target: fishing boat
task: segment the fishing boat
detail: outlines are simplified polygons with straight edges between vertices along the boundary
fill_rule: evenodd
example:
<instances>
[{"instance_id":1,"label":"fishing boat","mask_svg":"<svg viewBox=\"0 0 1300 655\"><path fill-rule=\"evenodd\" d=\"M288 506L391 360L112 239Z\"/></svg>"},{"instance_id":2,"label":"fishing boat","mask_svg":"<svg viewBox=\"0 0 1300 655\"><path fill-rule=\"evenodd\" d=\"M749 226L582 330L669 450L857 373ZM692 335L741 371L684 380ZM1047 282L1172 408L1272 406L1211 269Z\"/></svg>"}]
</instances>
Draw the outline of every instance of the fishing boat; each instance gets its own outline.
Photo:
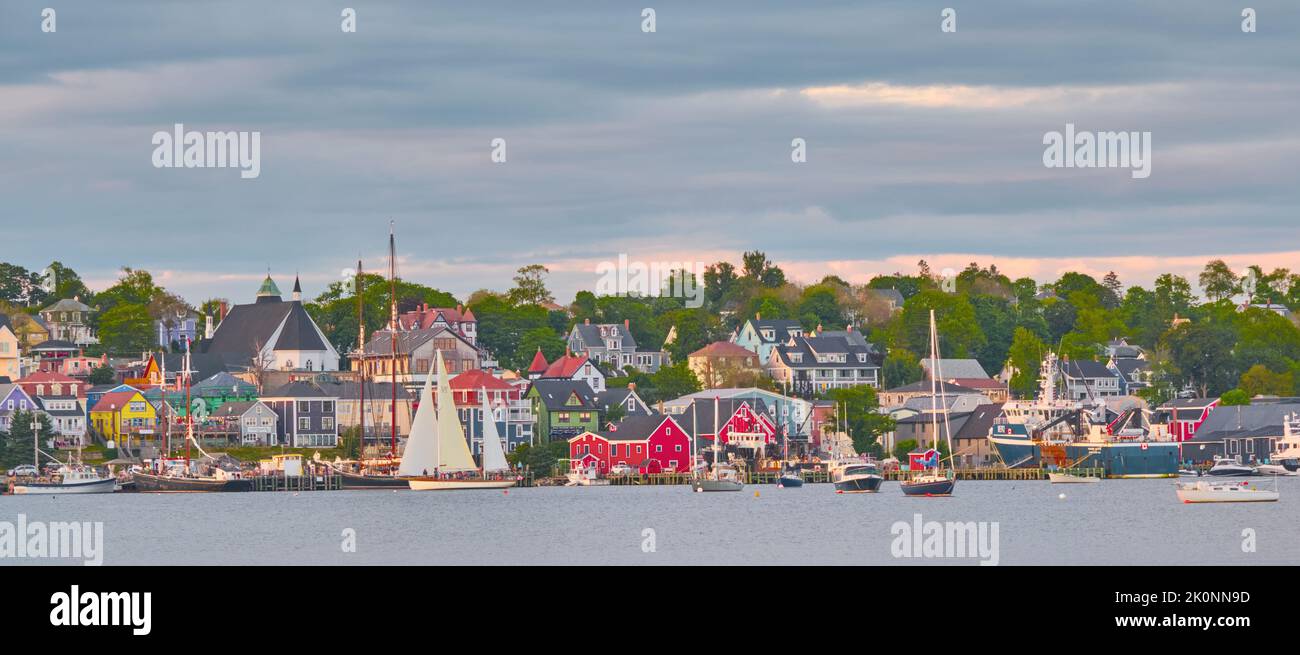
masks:
<instances>
[{"instance_id":1,"label":"fishing boat","mask_svg":"<svg viewBox=\"0 0 1300 655\"><path fill-rule=\"evenodd\" d=\"M713 460L711 468L705 472L701 472L693 467L692 491L697 492L716 492L739 491L743 489L744 485L739 472L733 465L721 463L720 437L717 422L719 410L719 399L715 396L713 439Z\"/></svg>"},{"instance_id":2,"label":"fishing boat","mask_svg":"<svg viewBox=\"0 0 1300 655\"><path fill-rule=\"evenodd\" d=\"M1284 436L1275 443L1274 451L1270 457L1270 462L1279 465L1289 472L1295 472L1300 471L1300 415L1292 411L1284 417L1283 428Z\"/></svg>"},{"instance_id":3,"label":"fishing boat","mask_svg":"<svg viewBox=\"0 0 1300 655\"><path fill-rule=\"evenodd\" d=\"M872 463L852 465L845 467L834 484L837 493L874 493L878 491L883 481L877 466Z\"/></svg>"},{"instance_id":4,"label":"fishing boat","mask_svg":"<svg viewBox=\"0 0 1300 655\"><path fill-rule=\"evenodd\" d=\"M1084 476L1080 476L1062 472L1051 471L1048 474L1049 481L1053 484L1066 484L1089 483L1099 482L1100 478Z\"/></svg>"},{"instance_id":5,"label":"fishing boat","mask_svg":"<svg viewBox=\"0 0 1300 655\"><path fill-rule=\"evenodd\" d=\"M1247 477L1256 475L1255 468L1241 463L1236 458L1220 457L1215 457L1213 466L1208 470L1207 475L1214 477Z\"/></svg>"},{"instance_id":6,"label":"fishing boat","mask_svg":"<svg viewBox=\"0 0 1300 655\"><path fill-rule=\"evenodd\" d=\"M184 382L186 398L186 450L184 458L171 458L165 456L154 461L154 471L138 471L133 474L132 480L137 491L144 492L243 492L252 490L252 480L243 477L241 472L225 470L219 466L191 460L190 455L191 443L208 461L217 462L202 447L194 437L193 424L193 406L191 402L191 385L193 373L191 362L190 344L187 338L184 360L184 370L177 373Z\"/></svg>"},{"instance_id":7,"label":"fishing boat","mask_svg":"<svg viewBox=\"0 0 1300 655\"><path fill-rule=\"evenodd\" d=\"M1004 404L1003 413L992 427L988 439L1008 468L1067 468L1087 459L1090 466L1102 469L1105 478L1166 478L1179 476L1180 444L1173 439L1166 426L1152 424L1150 410L1132 409L1112 419L1102 397L1092 397L1088 402L1058 399L1056 392L1056 373L1061 366L1054 354L1047 352L1041 365L1038 396L1032 401L1010 401Z\"/></svg>"},{"instance_id":8,"label":"fishing boat","mask_svg":"<svg viewBox=\"0 0 1300 655\"><path fill-rule=\"evenodd\" d=\"M37 479L30 482L15 484L11 493L18 494L78 494L111 493L117 489L117 479L110 475L101 475L99 471L82 463L79 445L77 457L61 465L48 480ZM32 420L34 464L36 470L40 472L40 455L44 453L39 447L39 436L40 424L34 416ZM46 453L53 461L59 461Z\"/></svg>"},{"instance_id":9,"label":"fishing boat","mask_svg":"<svg viewBox=\"0 0 1300 655\"><path fill-rule=\"evenodd\" d=\"M600 477L597 466L593 465L585 468L569 472L566 476L567 481L565 486L609 486L610 480Z\"/></svg>"},{"instance_id":10,"label":"fishing boat","mask_svg":"<svg viewBox=\"0 0 1300 655\"><path fill-rule=\"evenodd\" d=\"M932 408L931 417L933 444L923 460L922 468L907 479L901 481L900 486L904 494L910 496L951 496L955 487L955 470L944 466L944 462L939 453L938 414L942 412L945 437L947 441L948 452L952 452L950 424L946 396L942 387L936 388L936 380L943 380L942 374L936 324L934 310L929 311L930 354L933 370L930 376L931 382L931 400Z\"/></svg>"},{"instance_id":11,"label":"fishing boat","mask_svg":"<svg viewBox=\"0 0 1300 655\"><path fill-rule=\"evenodd\" d=\"M786 469L779 474L777 480L777 486L780 488L795 488L802 487L804 483L801 472L797 469Z\"/></svg>"},{"instance_id":12,"label":"fishing boat","mask_svg":"<svg viewBox=\"0 0 1300 655\"><path fill-rule=\"evenodd\" d=\"M435 407L432 391L433 372L427 375L397 476L407 478L410 489L417 491L484 489L504 489L516 485L517 477L509 470L495 422L491 416L485 393L483 400L484 418L482 468L475 464L457 413L442 354L439 350L436 359L436 373L438 380L438 407Z\"/></svg>"},{"instance_id":13,"label":"fishing boat","mask_svg":"<svg viewBox=\"0 0 1300 655\"><path fill-rule=\"evenodd\" d=\"M1180 501L1186 504L1199 503L1253 502L1275 502L1281 497L1277 490L1259 489L1247 482L1220 482L1198 481L1187 483L1176 483L1176 492Z\"/></svg>"}]
</instances>

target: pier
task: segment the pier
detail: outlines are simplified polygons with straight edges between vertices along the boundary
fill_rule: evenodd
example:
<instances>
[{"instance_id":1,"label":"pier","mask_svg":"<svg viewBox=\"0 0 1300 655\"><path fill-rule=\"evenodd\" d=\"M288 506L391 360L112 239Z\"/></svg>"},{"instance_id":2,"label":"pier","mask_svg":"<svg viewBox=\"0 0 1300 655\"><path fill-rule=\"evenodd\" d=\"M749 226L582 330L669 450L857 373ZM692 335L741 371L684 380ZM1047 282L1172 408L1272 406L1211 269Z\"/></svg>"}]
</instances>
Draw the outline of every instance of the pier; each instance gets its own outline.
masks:
<instances>
[{"instance_id":1,"label":"pier","mask_svg":"<svg viewBox=\"0 0 1300 655\"><path fill-rule=\"evenodd\" d=\"M342 489L342 477L333 475L315 476L310 475L296 476L274 475L259 475L252 478L253 484L253 491L336 491Z\"/></svg>"},{"instance_id":2,"label":"pier","mask_svg":"<svg viewBox=\"0 0 1300 655\"><path fill-rule=\"evenodd\" d=\"M956 469L956 477L960 480L1002 481L1044 481L1048 479L1048 469L1032 468L981 467ZM610 485L639 486L684 485L690 483L690 476L685 473L665 473L661 474L608 475ZM779 474L774 471L742 471L746 484L775 484ZM1067 473L1081 477L1106 478L1103 468L1074 468L1070 469L1059 469L1055 472ZM829 471L805 471L802 476L806 484L831 483ZM903 481L910 475L910 471L893 470L880 473L886 481Z\"/></svg>"}]
</instances>

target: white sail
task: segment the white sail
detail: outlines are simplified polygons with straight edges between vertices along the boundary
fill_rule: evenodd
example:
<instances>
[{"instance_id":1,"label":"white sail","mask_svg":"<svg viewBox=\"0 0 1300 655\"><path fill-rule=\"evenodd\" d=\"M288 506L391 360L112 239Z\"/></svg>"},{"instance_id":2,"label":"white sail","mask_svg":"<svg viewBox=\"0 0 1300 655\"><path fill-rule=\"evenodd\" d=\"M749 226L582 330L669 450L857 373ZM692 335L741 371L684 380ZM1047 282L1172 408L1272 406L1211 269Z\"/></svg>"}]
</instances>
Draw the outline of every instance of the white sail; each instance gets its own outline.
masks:
<instances>
[{"instance_id":1,"label":"white sail","mask_svg":"<svg viewBox=\"0 0 1300 655\"><path fill-rule=\"evenodd\" d=\"M417 476L433 473L437 465L437 441L438 423L432 395L432 385L433 373L429 372L421 391L417 410L412 422L411 429L397 474L401 476Z\"/></svg>"},{"instance_id":2,"label":"white sail","mask_svg":"<svg viewBox=\"0 0 1300 655\"><path fill-rule=\"evenodd\" d=\"M442 356L439 350L436 360L438 379L438 411L437 450L438 472L443 473L461 471L474 471L478 468L474 461L459 419Z\"/></svg>"},{"instance_id":3,"label":"white sail","mask_svg":"<svg viewBox=\"0 0 1300 655\"><path fill-rule=\"evenodd\" d=\"M494 417L488 401L485 389L482 410L483 415L482 428L482 459L484 472L491 472L508 470L509 468Z\"/></svg>"}]
</instances>

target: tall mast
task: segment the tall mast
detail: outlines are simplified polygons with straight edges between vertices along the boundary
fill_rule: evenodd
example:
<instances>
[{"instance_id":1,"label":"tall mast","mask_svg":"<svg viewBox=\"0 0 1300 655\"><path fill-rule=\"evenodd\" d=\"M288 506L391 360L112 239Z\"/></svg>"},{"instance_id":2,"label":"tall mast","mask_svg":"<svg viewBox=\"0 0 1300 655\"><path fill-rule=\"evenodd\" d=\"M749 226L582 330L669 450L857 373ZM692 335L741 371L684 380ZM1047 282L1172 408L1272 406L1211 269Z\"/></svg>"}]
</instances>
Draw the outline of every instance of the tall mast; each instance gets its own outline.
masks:
<instances>
[{"instance_id":1,"label":"tall mast","mask_svg":"<svg viewBox=\"0 0 1300 655\"><path fill-rule=\"evenodd\" d=\"M190 456L190 445L193 440L193 410L191 396L191 374L190 347L189 340L187 339L183 373L185 381L186 401L187 432L186 447L186 468L188 471Z\"/></svg>"},{"instance_id":2,"label":"tall mast","mask_svg":"<svg viewBox=\"0 0 1300 655\"><path fill-rule=\"evenodd\" d=\"M362 262L359 258L357 266L354 287L357 300L358 333L357 352L357 357L359 361L358 372L358 379L359 395L358 399L359 437L358 460L364 463L365 429L365 369L366 363L364 355L365 331L362 292Z\"/></svg>"},{"instance_id":3,"label":"tall mast","mask_svg":"<svg viewBox=\"0 0 1300 655\"><path fill-rule=\"evenodd\" d=\"M720 409L719 407L720 403L719 397L715 395L715 404L713 422L713 448L714 452L713 471L713 479L719 479L720 472L718 468L719 464L719 456L720 436L718 432L718 416Z\"/></svg>"},{"instance_id":4,"label":"tall mast","mask_svg":"<svg viewBox=\"0 0 1300 655\"><path fill-rule=\"evenodd\" d=\"M391 392L391 432L390 457L395 458L397 454L397 405L397 350L398 326L397 303L395 281L395 239L393 231L393 222L390 221L390 318L391 324L390 333L392 385Z\"/></svg>"}]
</instances>

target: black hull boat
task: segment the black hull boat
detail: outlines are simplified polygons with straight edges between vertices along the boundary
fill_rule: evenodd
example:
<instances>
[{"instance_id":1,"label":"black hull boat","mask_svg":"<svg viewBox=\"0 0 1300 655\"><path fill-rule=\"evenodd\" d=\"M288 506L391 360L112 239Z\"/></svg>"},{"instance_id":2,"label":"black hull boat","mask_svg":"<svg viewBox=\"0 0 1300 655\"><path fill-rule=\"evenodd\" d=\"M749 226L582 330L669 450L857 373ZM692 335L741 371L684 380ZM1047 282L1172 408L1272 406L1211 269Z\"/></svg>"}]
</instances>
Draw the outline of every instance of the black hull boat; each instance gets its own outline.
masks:
<instances>
[{"instance_id":1,"label":"black hull boat","mask_svg":"<svg viewBox=\"0 0 1300 655\"><path fill-rule=\"evenodd\" d=\"M844 478L834 483L835 488L838 493L874 493L878 491L883 481L881 477L877 476L854 476L856 477Z\"/></svg>"},{"instance_id":2,"label":"black hull boat","mask_svg":"<svg viewBox=\"0 0 1300 655\"><path fill-rule=\"evenodd\" d=\"M795 488L802 487L804 483L803 479L797 475L793 474L781 474L777 480L777 486L784 488Z\"/></svg>"},{"instance_id":3,"label":"black hull boat","mask_svg":"<svg viewBox=\"0 0 1300 655\"><path fill-rule=\"evenodd\" d=\"M923 476L915 479L901 482L900 486L904 494L910 496L923 496L927 497L942 496L950 496L953 492L955 485L955 479L933 476Z\"/></svg>"},{"instance_id":4,"label":"black hull boat","mask_svg":"<svg viewBox=\"0 0 1300 655\"><path fill-rule=\"evenodd\" d=\"M240 478L222 479L199 477L168 476L145 473L136 473L133 479L136 491L141 492L242 492L251 491L253 487L252 480Z\"/></svg>"},{"instance_id":5,"label":"black hull boat","mask_svg":"<svg viewBox=\"0 0 1300 655\"><path fill-rule=\"evenodd\" d=\"M332 469L331 473L342 478L342 488L346 490L354 490L409 489L409 478L389 475L371 475L348 472L337 469Z\"/></svg>"}]
</instances>

